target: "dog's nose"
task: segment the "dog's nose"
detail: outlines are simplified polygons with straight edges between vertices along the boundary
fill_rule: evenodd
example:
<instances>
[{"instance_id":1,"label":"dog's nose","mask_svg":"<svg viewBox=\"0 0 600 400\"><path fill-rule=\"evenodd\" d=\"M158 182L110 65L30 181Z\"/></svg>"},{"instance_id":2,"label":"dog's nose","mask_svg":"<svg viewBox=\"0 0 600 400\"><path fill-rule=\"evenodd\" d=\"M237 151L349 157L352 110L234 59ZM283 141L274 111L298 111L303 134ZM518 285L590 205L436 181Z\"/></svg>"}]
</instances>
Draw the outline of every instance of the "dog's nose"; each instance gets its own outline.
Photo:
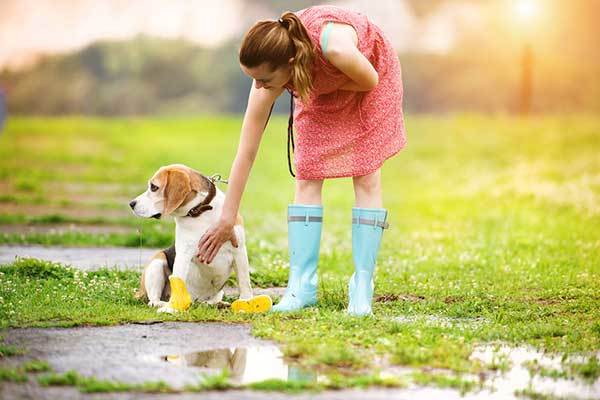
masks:
<instances>
[{"instance_id":1,"label":"dog's nose","mask_svg":"<svg viewBox=\"0 0 600 400\"><path fill-rule=\"evenodd\" d=\"M129 206L132 208L130 209L134 209L136 204L136 200L132 200L129 204Z\"/></svg>"}]
</instances>

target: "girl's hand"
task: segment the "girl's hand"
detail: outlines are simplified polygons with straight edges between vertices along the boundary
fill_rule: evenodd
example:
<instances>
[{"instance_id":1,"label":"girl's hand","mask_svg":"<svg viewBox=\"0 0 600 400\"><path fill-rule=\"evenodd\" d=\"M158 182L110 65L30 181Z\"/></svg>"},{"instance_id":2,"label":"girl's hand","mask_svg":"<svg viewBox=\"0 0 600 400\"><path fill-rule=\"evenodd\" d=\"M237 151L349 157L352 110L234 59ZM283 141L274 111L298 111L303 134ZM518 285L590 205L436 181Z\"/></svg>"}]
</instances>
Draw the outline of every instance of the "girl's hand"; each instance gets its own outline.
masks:
<instances>
[{"instance_id":1,"label":"girl's hand","mask_svg":"<svg viewBox=\"0 0 600 400\"><path fill-rule=\"evenodd\" d=\"M234 224L221 220L210 227L201 238L198 245L199 251L197 255L201 262L210 264L225 241L230 240L234 247L238 248L238 244L234 229Z\"/></svg>"}]
</instances>

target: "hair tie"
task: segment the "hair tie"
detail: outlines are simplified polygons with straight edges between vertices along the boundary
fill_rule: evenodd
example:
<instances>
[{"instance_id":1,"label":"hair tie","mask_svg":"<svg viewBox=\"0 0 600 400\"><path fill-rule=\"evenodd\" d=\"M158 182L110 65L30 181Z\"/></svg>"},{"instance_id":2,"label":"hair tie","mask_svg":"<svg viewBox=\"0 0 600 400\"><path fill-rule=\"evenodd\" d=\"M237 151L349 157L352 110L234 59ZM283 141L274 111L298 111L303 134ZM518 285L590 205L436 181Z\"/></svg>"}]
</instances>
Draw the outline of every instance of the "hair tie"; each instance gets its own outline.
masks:
<instances>
[{"instance_id":1,"label":"hair tie","mask_svg":"<svg viewBox=\"0 0 600 400\"><path fill-rule=\"evenodd\" d=\"M277 22L278 21L282 26L286 26L284 24L284 22L282 18L278 18Z\"/></svg>"}]
</instances>

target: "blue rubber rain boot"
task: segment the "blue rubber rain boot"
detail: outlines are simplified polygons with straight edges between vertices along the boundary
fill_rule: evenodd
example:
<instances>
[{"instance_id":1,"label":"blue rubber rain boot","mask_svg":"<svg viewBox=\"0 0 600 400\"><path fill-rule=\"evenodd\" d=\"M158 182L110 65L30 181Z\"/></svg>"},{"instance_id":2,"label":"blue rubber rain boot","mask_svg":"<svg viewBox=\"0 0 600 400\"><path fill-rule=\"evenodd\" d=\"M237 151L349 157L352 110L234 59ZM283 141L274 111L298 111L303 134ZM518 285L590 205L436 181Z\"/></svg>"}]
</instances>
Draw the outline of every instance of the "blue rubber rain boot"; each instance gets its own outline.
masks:
<instances>
[{"instance_id":1,"label":"blue rubber rain boot","mask_svg":"<svg viewBox=\"0 0 600 400\"><path fill-rule=\"evenodd\" d=\"M373 313L371 307L374 285L373 280L373 276L377 255L380 245L383 230L389 227L386 221L387 214L387 210L382 208L369 208L353 207L352 212L352 251L355 270L349 281L349 305L347 311L349 315L368 315Z\"/></svg>"},{"instance_id":2,"label":"blue rubber rain boot","mask_svg":"<svg viewBox=\"0 0 600 400\"><path fill-rule=\"evenodd\" d=\"M288 234L290 265L288 284L284 295L279 303L272 307L272 311L293 311L316 304L317 298L317 285L318 281L317 266L319 256L323 209L322 205L311 205L289 204L288 209Z\"/></svg>"}]
</instances>

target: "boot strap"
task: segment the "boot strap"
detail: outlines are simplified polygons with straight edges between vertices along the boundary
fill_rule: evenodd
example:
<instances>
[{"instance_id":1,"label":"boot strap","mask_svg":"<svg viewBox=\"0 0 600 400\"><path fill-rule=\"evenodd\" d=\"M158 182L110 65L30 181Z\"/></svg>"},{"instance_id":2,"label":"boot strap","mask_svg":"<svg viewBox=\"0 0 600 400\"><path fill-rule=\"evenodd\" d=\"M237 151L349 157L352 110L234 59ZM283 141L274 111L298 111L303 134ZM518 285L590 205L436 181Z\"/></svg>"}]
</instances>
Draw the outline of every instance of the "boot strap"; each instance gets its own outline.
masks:
<instances>
[{"instance_id":1,"label":"boot strap","mask_svg":"<svg viewBox=\"0 0 600 400\"><path fill-rule=\"evenodd\" d=\"M305 216L288 216L288 222L295 221L299 221L303 222L307 221L307 217ZM308 216L308 222L322 222L322 217L318 216Z\"/></svg>"},{"instance_id":2,"label":"boot strap","mask_svg":"<svg viewBox=\"0 0 600 400\"><path fill-rule=\"evenodd\" d=\"M387 229L389 228L389 224L387 222L374 219L361 218L359 219L355 217L352 219L352 223L362 224L366 225L375 226L375 225L380 227L383 229Z\"/></svg>"}]
</instances>

